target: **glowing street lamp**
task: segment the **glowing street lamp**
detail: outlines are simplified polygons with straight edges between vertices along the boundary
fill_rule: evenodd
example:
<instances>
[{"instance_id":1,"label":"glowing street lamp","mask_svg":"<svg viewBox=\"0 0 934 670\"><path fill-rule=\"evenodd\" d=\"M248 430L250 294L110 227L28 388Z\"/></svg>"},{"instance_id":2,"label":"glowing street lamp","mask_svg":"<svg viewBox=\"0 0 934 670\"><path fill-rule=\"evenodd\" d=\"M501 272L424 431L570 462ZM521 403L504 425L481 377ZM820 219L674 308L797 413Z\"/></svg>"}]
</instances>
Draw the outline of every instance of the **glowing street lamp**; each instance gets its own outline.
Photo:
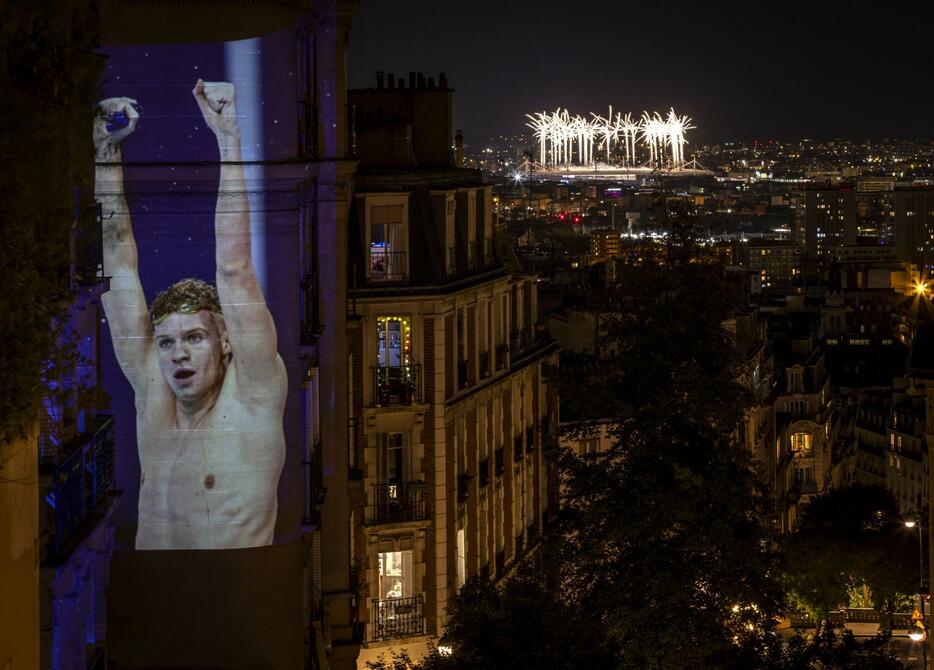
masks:
<instances>
[{"instance_id":1,"label":"glowing street lamp","mask_svg":"<svg viewBox=\"0 0 934 670\"><path fill-rule=\"evenodd\" d=\"M928 287L926 282L922 281L915 281L914 292L919 296L927 297L928 291Z\"/></svg>"}]
</instances>

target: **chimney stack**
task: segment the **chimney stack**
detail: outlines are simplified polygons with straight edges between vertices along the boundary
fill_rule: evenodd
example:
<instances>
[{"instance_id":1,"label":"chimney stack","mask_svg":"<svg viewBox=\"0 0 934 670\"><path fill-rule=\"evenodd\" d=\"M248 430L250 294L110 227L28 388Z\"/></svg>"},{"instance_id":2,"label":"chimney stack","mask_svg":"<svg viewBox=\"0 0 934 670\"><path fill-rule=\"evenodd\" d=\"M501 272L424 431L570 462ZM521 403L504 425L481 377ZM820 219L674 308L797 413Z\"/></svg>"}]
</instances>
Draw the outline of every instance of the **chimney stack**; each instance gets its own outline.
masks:
<instances>
[{"instance_id":1,"label":"chimney stack","mask_svg":"<svg viewBox=\"0 0 934 670\"><path fill-rule=\"evenodd\" d=\"M439 87L443 89L448 89L448 83L447 76L445 72L441 72L439 75Z\"/></svg>"},{"instance_id":2,"label":"chimney stack","mask_svg":"<svg viewBox=\"0 0 934 670\"><path fill-rule=\"evenodd\" d=\"M416 89L416 73L413 71L409 71L408 76L409 83L408 85L409 89Z\"/></svg>"},{"instance_id":3,"label":"chimney stack","mask_svg":"<svg viewBox=\"0 0 934 670\"><path fill-rule=\"evenodd\" d=\"M390 89L394 89L395 87L395 76L392 72L388 74L387 83L387 88Z\"/></svg>"},{"instance_id":4,"label":"chimney stack","mask_svg":"<svg viewBox=\"0 0 934 670\"><path fill-rule=\"evenodd\" d=\"M422 72L419 72L417 76L418 78L418 87L419 89L423 89L426 87L426 83L424 75Z\"/></svg>"},{"instance_id":5,"label":"chimney stack","mask_svg":"<svg viewBox=\"0 0 934 670\"><path fill-rule=\"evenodd\" d=\"M434 77L428 77L427 80L427 86L430 90L435 88L435 82Z\"/></svg>"},{"instance_id":6,"label":"chimney stack","mask_svg":"<svg viewBox=\"0 0 934 670\"><path fill-rule=\"evenodd\" d=\"M384 71L377 71L376 75L377 85L377 90L382 90L384 87Z\"/></svg>"}]
</instances>

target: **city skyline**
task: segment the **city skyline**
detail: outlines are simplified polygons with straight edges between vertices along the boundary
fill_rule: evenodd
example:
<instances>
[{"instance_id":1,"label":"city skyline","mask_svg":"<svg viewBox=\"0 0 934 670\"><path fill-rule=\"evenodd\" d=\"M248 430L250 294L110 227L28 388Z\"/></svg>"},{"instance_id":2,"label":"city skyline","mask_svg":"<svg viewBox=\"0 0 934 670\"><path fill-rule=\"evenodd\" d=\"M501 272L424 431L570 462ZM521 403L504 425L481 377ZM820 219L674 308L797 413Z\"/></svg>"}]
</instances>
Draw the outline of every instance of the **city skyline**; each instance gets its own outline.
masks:
<instances>
[{"instance_id":1,"label":"city skyline","mask_svg":"<svg viewBox=\"0 0 934 670\"><path fill-rule=\"evenodd\" d=\"M474 3L468 12L448 4L410 1L388 5L361 2L350 37L350 85L356 89L375 85L375 72L444 71L458 93L454 114L455 126L463 129L467 144L481 144L498 135L521 133L527 111L567 106L572 114L618 106L627 109L677 109L696 120L695 145L742 139L931 137L924 113L934 100L932 94L916 82L918 67L928 61L920 23L908 20L912 8L898 3L883 16L856 8L837 9L827 4L784 3L779 7L718 3L714 6L684 3L663 6L613 7L597 12L569 12L564 4L546 0L531 4Z\"/></svg>"}]
</instances>

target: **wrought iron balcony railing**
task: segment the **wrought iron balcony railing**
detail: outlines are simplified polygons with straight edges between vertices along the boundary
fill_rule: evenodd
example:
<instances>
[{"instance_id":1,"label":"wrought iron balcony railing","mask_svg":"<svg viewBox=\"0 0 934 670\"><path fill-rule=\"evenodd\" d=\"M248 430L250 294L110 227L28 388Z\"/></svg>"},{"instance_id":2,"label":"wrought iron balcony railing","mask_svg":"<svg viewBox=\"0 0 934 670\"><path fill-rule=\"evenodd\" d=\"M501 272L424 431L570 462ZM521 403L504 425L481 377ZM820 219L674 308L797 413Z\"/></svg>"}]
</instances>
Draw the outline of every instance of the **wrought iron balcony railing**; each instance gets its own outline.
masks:
<instances>
[{"instance_id":1,"label":"wrought iron balcony railing","mask_svg":"<svg viewBox=\"0 0 934 670\"><path fill-rule=\"evenodd\" d=\"M422 595L403 598L397 598L373 601L373 609L370 634L370 640L380 640L419 636L424 633L424 601Z\"/></svg>"},{"instance_id":2,"label":"wrought iron balcony railing","mask_svg":"<svg viewBox=\"0 0 934 670\"><path fill-rule=\"evenodd\" d=\"M370 281L379 282L395 282L404 281L408 275L407 251L387 251L380 247L371 247L369 254L369 266L368 277Z\"/></svg>"},{"instance_id":3,"label":"wrought iron balcony railing","mask_svg":"<svg viewBox=\"0 0 934 670\"><path fill-rule=\"evenodd\" d=\"M58 555L64 542L94 511L98 504L106 495L114 490L115 476L115 426L113 416L98 416L95 430L91 433L80 434L61 450L61 460L51 466L51 484L45 499L51 510L52 528L51 549L52 555Z\"/></svg>"},{"instance_id":4,"label":"wrought iron balcony railing","mask_svg":"<svg viewBox=\"0 0 934 670\"><path fill-rule=\"evenodd\" d=\"M479 463L479 485L481 488L489 484L490 470L490 464L488 458L483 458Z\"/></svg>"},{"instance_id":5,"label":"wrought iron balcony railing","mask_svg":"<svg viewBox=\"0 0 934 670\"><path fill-rule=\"evenodd\" d=\"M373 375L374 405L379 406L408 405L421 402L421 391L420 387L421 365L415 364L396 367L386 367L378 366L372 368Z\"/></svg>"},{"instance_id":6,"label":"wrought iron balcony railing","mask_svg":"<svg viewBox=\"0 0 934 670\"><path fill-rule=\"evenodd\" d=\"M373 484L374 502L373 511L370 521L375 524L424 520L428 518L429 510L426 501L426 484L420 480L411 482L384 482Z\"/></svg>"}]
</instances>

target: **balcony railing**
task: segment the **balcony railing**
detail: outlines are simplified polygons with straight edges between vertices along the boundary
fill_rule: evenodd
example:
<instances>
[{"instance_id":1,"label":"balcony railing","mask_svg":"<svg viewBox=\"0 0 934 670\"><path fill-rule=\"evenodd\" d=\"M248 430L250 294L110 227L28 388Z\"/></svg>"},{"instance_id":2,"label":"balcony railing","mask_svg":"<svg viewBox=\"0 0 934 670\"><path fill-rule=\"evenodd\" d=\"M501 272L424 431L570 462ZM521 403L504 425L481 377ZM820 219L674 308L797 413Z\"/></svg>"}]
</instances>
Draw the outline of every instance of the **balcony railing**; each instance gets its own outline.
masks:
<instances>
[{"instance_id":1,"label":"balcony railing","mask_svg":"<svg viewBox=\"0 0 934 670\"><path fill-rule=\"evenodd\" d=\"M424 520L428 518L428 507L426 503L426 486L423 481L393 483L385 482L373 484L374 498L374 505L371 523L391 523Z\"/></svg>"},{"instance_id":2,"label":"balcony railing","mask_svg":"<svg viewBox=\"0 0 934 670\"><path fill-rule=\"evenodd\" d=\"M504 369L507 363L507 357L509 353L509 345L505 344L501 344L496 347L495 354L495 367L497 371Z\"/></svg>"},{"instance_id":3,"label":"balcony railing","mask_svg":"<svg viewBox=\"0 0 934 670\"><path fill-rule=\"evenodd\" d=\"M113 417L100 416L94 433L79 435L61 450L62 459L52 466L50 488L45 499L51 509L52 527L52 555L58 554L64 542L94 511L99 502L114 489L115 476L115 426Z\"/></svg>"},{"instance_id":4,"label":"balcony railing","mask_svg":"<svg viewBox=\"0 0 934 670\"><path fill-rule=\"evenodd\" d=\"M520 435L514 437L514 462L519 464L522 460L523 456L523 441L521 433Z\"/></svg>"},{"instance_id":5,"label":"balcony railing","mask_svg":"<svg viewBox=\"0 0 934 670\"><path fill-rule=\"evenodd\" d=\"M479 377L482 379L489 377L491 373L490 366L490 351L484 351L479 354Z\"/></svg>"},{"instance_id":6,"label":"balcony railing","mask_svg":"<svg viewBox=\"0 0 934 670\"><path fill-rule=\"evenodd\" d=\"M408 274L407 252L401 251L387 251L380 247L371 247L369 255L369 269L368 276L369 280L379 282L396 282L405 280Z\"/></svg>"},{"instance_id":7,"label":"balcony railing","mask_svg":"<svg viewBox=\"0 0 934 670\"><path fill-rule=\"evenodd\" d=\"M483 487L489 484L490 471L490 464L488 458L485 458L479 461L479 486Z\"/></svg>"},{"instance_id":8,"label":"balcony railing","mask_svg":"<svg viewBox=\"0 0 934 670\"><path fill-rule=\"evenodd\" d=\"M501 447L495 451L494 459L495 465L495 475L499 476L503 474L505 470L504 453L504 449Z\"/></svg>"},{"instance_id":9,"label":"balcony railing","mask_svg":"<svg viewBox=\"0 0 934 670\"><path fill-rule=\"evenodd\" d=\"M526 452L529 453L533 452L535 450L534 429L533 427L526 427L525 442Z\"/></svg>"},{"instance_id":10,"label":"balcony railing","mask_svg":"<svg viewBox=\"0 0 934 670\"><path fill-rule=\"evenodd\" d=\"M394 367L386 367L378 366L372 368L373 375L374 405L379 406L408 405L421 402L420 378L421 366L416 364L411 364L406 366Z\"/></svg>"},{"instance_id":11,"label":"balcony railing","mask_svg":"<svg viewBox=\"0 0 934 670\"><path fill-rule=\"evenodd\" d=\"M418 595L405 598L398 598L373 601L373 609L370 636L370 640L379 640L419 636L424 633L424 605L423 596Z\"/></svg>"}]
</instances>

